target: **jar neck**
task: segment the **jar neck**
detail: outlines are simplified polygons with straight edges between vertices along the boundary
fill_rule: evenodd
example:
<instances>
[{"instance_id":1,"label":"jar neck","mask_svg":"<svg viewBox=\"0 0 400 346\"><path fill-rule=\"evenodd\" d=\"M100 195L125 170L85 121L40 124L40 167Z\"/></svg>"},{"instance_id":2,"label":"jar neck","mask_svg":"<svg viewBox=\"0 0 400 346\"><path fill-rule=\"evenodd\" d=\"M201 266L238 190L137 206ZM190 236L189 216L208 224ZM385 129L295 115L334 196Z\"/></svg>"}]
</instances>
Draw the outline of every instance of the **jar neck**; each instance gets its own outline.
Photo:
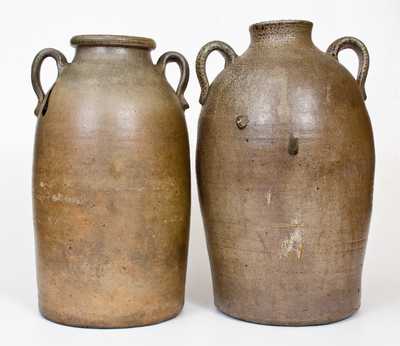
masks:
<instances>
[{"instance_id":1,"label":"jar neck","mask_svg":"<svg viewBox=\"0 0 400 346\"><path fill-rule=\"evenodd\" d=\"M262 46L275 47L295 46L304 47L312 47L313 44L311 36L313 24L311 22L299 20L283 20L281 21L276 21L262 22L251 25L249 29L250 30L251 42L250 47L258 47Z\"/></svg>"},{"instance_id":2,"label":"jar neck","mask_svg":"<svg viewBox=\"0 0 400 346\"><path fill-rule=\"evenodd\" d=\"M150 50L145 48L131 47L98 46L91 46L84 45L80 46L77 46L75 56L73 62L77 63L88 62L102 62L104 63L109 62L114 64L119 63L130 61L134 62L138 64L152 64Z\"/></svg>"}]
</instances>

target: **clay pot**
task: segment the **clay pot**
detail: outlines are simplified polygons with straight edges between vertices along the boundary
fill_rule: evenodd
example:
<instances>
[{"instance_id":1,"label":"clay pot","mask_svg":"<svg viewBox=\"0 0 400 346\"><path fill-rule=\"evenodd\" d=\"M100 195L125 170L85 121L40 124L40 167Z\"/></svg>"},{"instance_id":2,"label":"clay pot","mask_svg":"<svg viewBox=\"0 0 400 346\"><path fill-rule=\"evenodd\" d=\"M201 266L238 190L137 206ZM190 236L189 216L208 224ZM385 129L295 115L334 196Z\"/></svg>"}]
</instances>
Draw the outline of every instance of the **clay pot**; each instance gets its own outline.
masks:
<instances>
[{"instance_id":1,"label":"clay pot","mask_svg":"<svg viewBox=\"0 0 400 346\"><path fill-rule=\"evenodd\" d=\"M334 42L325 53L316 48L311 39L312 23L305 21L277 21L254 24L250 27L251 45L241 56L237 56L231 47L220 41L210 42L201 49L197 59L197 73L202 90L200 101L203 106L199 123L197 158L198 184L212 270L215 304L224 313L244 320L266 324L289 325L307 325L328 323L346 318L356 311L360 304L360 281L371 211L374 173L374 147L371 125L364 102L365 96L364 85L369 63L368 54L364 44L355 38L345 37ZM206 57L216 49L226 59L226 66L209 87L205 69ZM337 55L343 48L351 48L358 54L360 65L357 80L337 61Z\"/></svg>"},{"instance_id":2,"label":"clay pot","mask_svg":"<svg viewBox=\"0 0 400 346\"><path fill-rule=\"evenodd\" d=\"M40 310L47 319L67 325L104 328L146 325L169 319L177 315L183 306L187 251L190 204L190 180L188 138L183 109L188 107L183 95L189 76L188 64L180 53L169 52L161 56L156 65L152 63L150 52L156 46L152 39L118 36L75 36L70 42L77 48L73 61L69 64L62 53L53 49L45 49L36 56L32 66L32 83L39 100L36 112L38 117L33 174L33 197L37 252L37 269ZM39 78L42 61L49 56L56 60L59 74L52 90L44 95ZM172 61L178 63L181 70L181 79L176 94L164 77L165 65Z\"/></svg>"}]
</instances>

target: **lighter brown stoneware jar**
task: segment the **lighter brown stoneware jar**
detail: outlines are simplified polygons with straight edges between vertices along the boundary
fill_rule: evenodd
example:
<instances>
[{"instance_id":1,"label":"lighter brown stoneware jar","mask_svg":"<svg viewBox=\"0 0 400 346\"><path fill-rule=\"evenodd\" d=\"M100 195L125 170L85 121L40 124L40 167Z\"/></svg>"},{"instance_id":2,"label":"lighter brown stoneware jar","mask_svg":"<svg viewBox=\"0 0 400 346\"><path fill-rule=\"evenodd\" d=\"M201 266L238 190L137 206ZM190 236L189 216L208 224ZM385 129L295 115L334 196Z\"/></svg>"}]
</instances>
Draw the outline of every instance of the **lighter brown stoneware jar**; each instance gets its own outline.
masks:
<instances>
[{"instance_id":1,"label":"lighter brown stoneware jar","mask_svg":"<svg viewBox=\"0 0 400 346\"><path fill-rule=\"evenodd\" d=\"M200 101L203 106L199 122L197 154L197 170L200 199L206 232L213 279L215 305L223 312L240 319L265 324L288 325L308 325L328 323L346 318L360 307L360 282L371 211L374 173L374 148L372 130L365 104L364 84L369 64L368 53L363 43L353 37L344 37L334 42L325 53L316 48L311 39L312 23L305 21L275 21L255 24L250 27L251 45L241 56L237 56L231 47L220 41L210 42L201 49L197 59L197 72L202 91ZM205 72L206 57L215 49L226 59L226 66L210 86ZM351 47L358 55L360 65L357 80L337 61L339 50Z\"/></svg>"},{"instance_id":2,"label":"lighter brown stoneware jar","mask_svg":"<svg viewBox=\"0 0 400 346\"><path fill-rule=\"evenodd\" d=\"M33 199L37 257L37 271L40 310L44 317L56 322L74 326L106 328L137 326L155 323L174 317L183 307L190 206L190 179L188 138L184 114L187 104L183 95L189 76L188 64L180 53L169 52L161 56L156 65L152 63L150 52L156 46L152 39L120 36L86 35L72 38L71 43L77 47L73 61L68 64L63 54L54 49L45 49L36 56L32 66L32 83L39 100L35 113L38 117L33 170ZM57 61L58 77L51 91L44 95L39 78L42 61L49 56ZM172 61L178 63L182 77L175 93L164 77L165 65Z\"/></svg>"}]
</instances>

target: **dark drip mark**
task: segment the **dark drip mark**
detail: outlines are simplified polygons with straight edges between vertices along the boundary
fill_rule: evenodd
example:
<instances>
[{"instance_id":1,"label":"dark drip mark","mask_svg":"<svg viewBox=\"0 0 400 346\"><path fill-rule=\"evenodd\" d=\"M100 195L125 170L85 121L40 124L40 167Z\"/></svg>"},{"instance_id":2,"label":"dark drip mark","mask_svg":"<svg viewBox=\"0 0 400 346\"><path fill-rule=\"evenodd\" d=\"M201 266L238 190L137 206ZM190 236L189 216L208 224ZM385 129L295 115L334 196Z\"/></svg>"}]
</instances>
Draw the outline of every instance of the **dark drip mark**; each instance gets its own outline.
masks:
<instances>
[{"instance_id":1,"label":"dark drip mark","mask_svg":"<svg viewBox=\"0 0 400 346\"><path fill-rule=\"evenodd\" d=\"M291 134L289 138L288 151L289 154L292 155L297 155L299 150L298 139L299 138L295 137Z\"/></svg>"}]
</instances>

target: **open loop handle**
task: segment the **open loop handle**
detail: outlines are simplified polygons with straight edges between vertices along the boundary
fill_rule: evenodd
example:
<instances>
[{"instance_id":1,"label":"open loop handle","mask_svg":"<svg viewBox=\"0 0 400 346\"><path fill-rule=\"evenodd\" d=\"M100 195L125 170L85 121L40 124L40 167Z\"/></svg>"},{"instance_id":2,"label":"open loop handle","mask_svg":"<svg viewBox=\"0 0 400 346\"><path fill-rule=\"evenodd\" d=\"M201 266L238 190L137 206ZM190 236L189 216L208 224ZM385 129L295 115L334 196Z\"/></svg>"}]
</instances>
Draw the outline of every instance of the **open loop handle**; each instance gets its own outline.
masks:
<instances>
[{"instance_id":1,"label":"open loop handle","mask_svg":"<svg viewBox=\"0 0 400 346\"><path fill-rule=\"evenodd\" d=\"M59 51L55 49L51 48L47 48L40 51L36 56L33 61L31 71L31 79L33 88L38 98L38 103L35 109L36 116L38 116L45 100L45 94L42 87L40 79L40 72L43 61L48 57L52 57L56 61L58 72L57 79L61 73L63 68L67 63L65 56Z\"/></svg>"},{"instance_id":2,"label":"open loop handle","mask_svg":"<svg viewBox=\"0 0 400 346\"><path fill-rule=\"evenodd\" d=\"M184 96L185 91L188 83L189 75L189 67L188 63L183 55L177 52L172 51L164 53L158 60L157 63L157 68L158 66L165 77L165 70L166 66L169 62L173 62L177 63L180 69L181 75L176 91L176 94L178 97L183 109L186 110L189 106Z\"/></svg>"},{"instance_id":3,"label":"open loop handle","mask_svg":"<svg viewBox=\"0 0 400 346\"><path fill-rule=\"evenodd\" d=\"M367 49L363 42L356 38L352 37L342 37L333 42L327 49L327 53L333 56L337 61L339 52L344 49L349 48L355 51L357 55L359 60L359 64L357 76L357 81L364 101L367 98L365 90L365 86L366 78L368 73L369 65L369 54Z\"/></svg>"},{"instance_id":4,"label":"open loop handle","mask_svg":"<svg viewBox=\"0 0 400 346\"><path fill-rule=\"evenodd\" d=\"M221 41L213 41L204 45L199 52L196 61L196 71L199 82L201 89L201 93L199 102L203 105L205 103L209 90L209 83L208 78L206 72L206 62L208 57L210 53L216 50L222 55L225 60L225 67L232 63L237 56L237 55L231 46Z\"/></svg>"}]
</instances>

